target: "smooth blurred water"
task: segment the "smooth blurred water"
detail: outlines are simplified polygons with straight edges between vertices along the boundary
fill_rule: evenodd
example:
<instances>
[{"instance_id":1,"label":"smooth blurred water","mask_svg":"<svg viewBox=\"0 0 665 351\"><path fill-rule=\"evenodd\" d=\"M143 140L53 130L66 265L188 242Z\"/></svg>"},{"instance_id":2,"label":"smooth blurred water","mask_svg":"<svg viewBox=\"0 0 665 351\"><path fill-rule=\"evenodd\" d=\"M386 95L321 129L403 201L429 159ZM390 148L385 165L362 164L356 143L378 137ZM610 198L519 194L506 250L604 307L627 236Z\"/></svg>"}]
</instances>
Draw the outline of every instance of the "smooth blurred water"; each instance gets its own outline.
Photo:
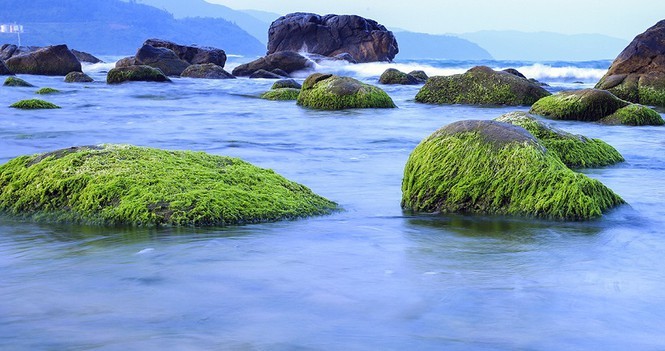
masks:
<instances>
[{"instance_id":1,"label":"smooth blurred water","mask_svg":"<svg viewBox=\"0 0 665 351\"><path fill-rule=\"evenodd\" d=\"M625 155L626 162L613 167L583 171L609 186L629 203L595 221L566 223L528 219L474 216L410 216L400 210L402 169L409 154L419 141L440 127L460 119L491 119L520 108L422 105L412 101L419 87L383 86L400 108L396 109L325 112L303 109L290 102L271 102L256 98L271 86L272 81L240 79L219 81L176 79L173 84L137 83L109 86L103 83L105 66L86 67L98 83L65 85L60 77L21 76L36 85L58 88L64 93L41 97L64 107L60 110L24 111L6 108L17 100L36 97L36 88L0 88L0 164L16 156L87 144L124 143L171 149L197 150L238 157L286 176L341 204L345 212L298 221L212 229L115 229L27 223L0 217L0 350L623 350L627 349L652 350L665 349L662 326L665 321L665 206L665 141L662 127L611 127L579 122L550 122L564 130L604 139ZM582 74L564 79L551 77L552 90L593 86L594 81L581 76L598 67L579 64ZM373 66L340 66L327 69L355 73L365 81L376 84ZM466 63L417 62L417 67L466 69ZM520 63L494 63L499 67Z\"/></svg>"}]
</instances>

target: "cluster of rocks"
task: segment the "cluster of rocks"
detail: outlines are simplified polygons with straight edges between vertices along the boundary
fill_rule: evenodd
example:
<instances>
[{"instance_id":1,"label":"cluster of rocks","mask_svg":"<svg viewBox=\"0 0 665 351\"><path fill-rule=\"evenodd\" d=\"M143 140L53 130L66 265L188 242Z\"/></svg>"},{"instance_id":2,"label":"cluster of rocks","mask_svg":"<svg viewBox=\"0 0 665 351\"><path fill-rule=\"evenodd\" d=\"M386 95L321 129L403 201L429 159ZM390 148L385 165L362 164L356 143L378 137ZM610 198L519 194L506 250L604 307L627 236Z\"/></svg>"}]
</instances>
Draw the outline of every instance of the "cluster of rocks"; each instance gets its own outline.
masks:
<instances>
[{"instance_id":1,"label":"cluster of rocks","mask_svg":"<svg viewBox=\"0 0 665 351\"><path fill-rule=\"evenodd\" d=\"M0 49L0 75L29 74L33 75L66 76L65 82L89 82L93 80L82 71L81 62L92 63L98 63L103 61L88 53L70 49L65 45L56 45L43 47L27 46L18 46L11 44L4 44Z\"/></svg>"}]
</instances>

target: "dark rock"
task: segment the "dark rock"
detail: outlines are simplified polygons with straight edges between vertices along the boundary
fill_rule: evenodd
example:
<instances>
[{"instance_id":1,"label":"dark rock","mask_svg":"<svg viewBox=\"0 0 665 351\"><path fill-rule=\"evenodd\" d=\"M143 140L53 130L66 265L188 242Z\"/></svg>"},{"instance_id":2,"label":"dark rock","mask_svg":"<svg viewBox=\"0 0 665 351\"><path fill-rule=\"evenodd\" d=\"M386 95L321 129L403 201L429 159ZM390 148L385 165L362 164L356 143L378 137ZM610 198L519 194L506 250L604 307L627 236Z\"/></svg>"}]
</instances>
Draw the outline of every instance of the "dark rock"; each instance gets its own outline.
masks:
<instances>
[{"instance_id":1,"label":"dark rock","mask_svg":"<svg viewBox=\"0 0 665 351\"><path fill-rule=\"evenodd\" d=\"M428 76L424 71L420 70L415 70L408 73L408 74L419 80L422 84L423 83L427 81L429 77Z\"/></svg>"},{"instance_id":2,"label":"dark rock","mask_svg":"<svg viewBox=\"0 0 665 351\"><path fill-rule=\"evenodd\" d=\"M171 49L180 59L192 64L204 64L211 63L223 68L226 62L227 58L225 51L218 48L180 45L169 41L158 39L147 39L143 45L149 45L155 47L161 47Z\"/></svg>"},{"instance_id":3,"label":"dark rock","mask_svg":"<svg viewBox=\"0 0 665 351\"><path fill-rule=\"evenodd\" d=\"M115 67L116 68L127 67L136 65L140 65L139 64L136 59L135 56L131 56L120 59L116 62Z\"/></svg>"},{"instance_id":4,"label":"dark rock","mask_svg":"<svg viewBox=\"0 0 665 351\"><path fill-rule=\"evenodd\" d=\"M309 69L314 67L313 62L307 58L293 51L282 51L263 57L251 62L237 66L231 73L235 76L249 76L253 73L261 69L268 71L272 71L279 68L289 74L296 71Z\"/></svg>"},{"instance_id":5,"label":"dark rock","mask_svg":"<svg viewBox=\"0 0 665 351\"><path fill-rule=\"evenodd\" d=\"M278 75L282 77L288 78L289 77L289 73L288 73L283 70L279 68L275 68L277 69L273 69L271 72Z\"/></svg>"},{"instance_id":6,"label":"dark rock","mask_svg":"<svg viewBox=\"0 0 665 351\"><path fill-rule=\"evenodd\" d=\"M180 76L182 73L190 64L186 61L182 60L170 49L163 47L154 47L150 45L143 45L137 52L135 58L137 63L143 65L147 65L155 68L159 68L162 72L168 76Z\"/></svg>"},{"instance_id":7,"label":"dark rock","mask_svg":"<svg viewBox=\"0 0 665 351\"><path fill-rule=\"evenodd\" d=\"M204 64L194 64L185 69L181 75L181 77L195 78L210 79L235 79L236 77L224 70L222 67L212 63L208 63Z\"/></svg>"},{"instance_id":8,"label":"dark rock","mask_svg":"<svg viewBox=\"0 0 665 351\"><path fill-rule=\"evenodd\" d=\"M272 85L271 89L288 88L301 89L302 85L297 82L293 79L282 79L277 81Z\"/></svg>"},{"instance_id":9,"label":"dark rock","mask_svg":"<svg viewBox=\"0 0 665 351\"><path fill-rule=\"evenodd\" d=\"M6 60L14 56L28 53L33 52L44 47L30 46L19 46L12 44L4 44L0 49L0 60Z\"/></svg>"},{"instance_id":10,"label":"dark rock","mask_svg":"<svg viewBox=\"0 0 665 351\"><path fill-rule=\"evenodd\" d=\"M379 79L379 83L383 84L396 85L411 85L420 84L421 82L420 80L414 77L409 74L405 73L393 68L389 68L381 75Z\"/></svg>"},{"instance_id":11,"label":"dark rock","mask_svg":"<svg viewBox=\"0 0 665 351\"><path fill-rule=\"evenodd\" d=\"M77 58L81 63L89 63L94 64L99 63L103 63L103 61L96 57L91 54L84 52L71 49L72 52Z\"/></svg>"},{"instance_id":12,"label":"dark rock","mask_svg":"<svg viewBox=\"0 0 665 351\"><path fill-rule=\"evenodd\" d=\"M80 72L69 72L65 77L64 81L68 83L87 83L95 81L91 78L91 77L84 73Z\"/></svg>"},{"instance_id":13,"label":"dark rock","mask_svg":"<svg viewBox=\"0 0 665 351\"><path fill-rule=\"evenodd\" d=\"M522 73L517 70L513 68L508 68L501 71L508 73L509 73L521 78L526 79L528 79Z\"/></svg>"},{"instance_id":14,"label":"dark rock","mask_svg":"<svg viewBox=\"0 0 665 351\"><path fill-rule=\"evenodd\" d=\"M27 74L57 76L64 76L70 72L81 72L81 65L77 58L69 49L66 45L57 45L45 47L28 53L13 56L5 62L9 70L17 74Z\"/></svg>"},{"instance_id":15,"label":"dark rock","mask_svg":"<svg viewBox=\"0 0 665 351\"><path fill-rule=\"evenodd\" d=\"M350 63L356 64L358 63L351 54L350 54L346 52L335 55L331 58L333 59L346 61Z\"/></svg>"},{"instance_id":16,"label":"dark rock","mask_svg":"<svg viewBox=\"0 0 665 351\"><path fill-rule=\"evenodd\" d=\"M251 74L248 78L255 79L259 78L270 79L279 79L283 78L283 76L267 71L263 69L259 69Z\"/></svg>"},{"instance_id":17,"label":"dark rock","mask_svg":"<svg viewBox=\"0 0 665 351\"><path fill-rule=\"evenodd\" d=\"M160 69L145 65L136 65L134 66L115 68L110 70L107 75L107 84L116 84L128 81L164 82L172 82Z\"/></svg>"},{"instance_id":18,"label":"dark rock","mask_svg":"<svg viewBox=\"0 0 665 351\"><path fill-rule=\"evenodd\" d=\"M284 51L302 51L331 57L341 54L349 54L356 62L392 61L399 50L394 34L373 20L353 15L329 15L321 16L310 13L293 13L279 18L272 23L269 29L268 54Z\"/></svg>"},{"instance_id":19,"label":"dark rock","mask_svg":"<svg viewBox=\"0 0 665 351\"><path fill-rule=\"evenodd\" d=\"M14 75L6 66L2 60L0 60L0 75Z\"/></svg>"}]
</instances>

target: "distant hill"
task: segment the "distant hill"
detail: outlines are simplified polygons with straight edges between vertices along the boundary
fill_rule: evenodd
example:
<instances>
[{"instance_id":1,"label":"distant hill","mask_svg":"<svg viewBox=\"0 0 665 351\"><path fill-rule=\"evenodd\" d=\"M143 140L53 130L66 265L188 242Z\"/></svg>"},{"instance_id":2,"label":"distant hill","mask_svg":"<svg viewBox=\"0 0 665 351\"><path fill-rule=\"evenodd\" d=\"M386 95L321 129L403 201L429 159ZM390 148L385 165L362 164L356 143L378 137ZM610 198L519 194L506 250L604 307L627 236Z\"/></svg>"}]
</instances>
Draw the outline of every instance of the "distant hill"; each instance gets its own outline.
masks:
<instances>
[{"instance_id":1,"label":"distant hill","mask_svg":"<svg viewBox=\"0 0 665 351\"><path fill-rule=\"evenodd\" d=\"M478 44L489 51L495 59L500 60L554 61L560 60L565 61L585 61L605 59L613 59L628 45L629 41L598 34L585 34L569 35L546 32L540 32L530 33L514 31L482 31L478 32L461 34L457 35Z\"/></svg>"},{"instance_id":2,"label":"distant hill","mask_svg":"<svg viewBox=\"0 0 665 351\"><path fill-rule=\"evenodd\" d=\"M269 28L270 24L277 19L282 16L284 15L275 13L257 10L248 9L246 10L240 10L240 11L250 15L262 21L267 24L266 31L267 34L267 28Z\"/></svg>"},{"instance_id":3,"label":"distant hill","mask_svg":"<svg viewBox=\"0 0 665 351\"><path fill-rule=\"evenodd\" d=\"M145 39L156 37L184 44L194 44L212 46L224 49L227 53L252 56L265 54L265 48L263 44L236 25L223 19L210 19L194 18L177 20L170 13L147 5L117 0L69 0L65 1L43 0L0 0L0 23L16 23L24 26L24 32L21 36L23 45L41 46L64 43L75 49L86 51L99 55L123 55L135 53ZM0 42L16 43L16 35L2 34L0 38Z\"/></svg>"},{"instance_id":4,"label":"distant hill","mask_svg":"<svg viewBox=\"0 0 665 351\"><path fill-rule=\"evenodd\" d=\"M489 52L480 46L468 40L453 36L445 35L433 35L422 33L418 33L403 31L395 31L394 34L398 42L399 52L396 59L438 59L461 60L491 60L492 56Z\"/></svg>"}]
</instances>

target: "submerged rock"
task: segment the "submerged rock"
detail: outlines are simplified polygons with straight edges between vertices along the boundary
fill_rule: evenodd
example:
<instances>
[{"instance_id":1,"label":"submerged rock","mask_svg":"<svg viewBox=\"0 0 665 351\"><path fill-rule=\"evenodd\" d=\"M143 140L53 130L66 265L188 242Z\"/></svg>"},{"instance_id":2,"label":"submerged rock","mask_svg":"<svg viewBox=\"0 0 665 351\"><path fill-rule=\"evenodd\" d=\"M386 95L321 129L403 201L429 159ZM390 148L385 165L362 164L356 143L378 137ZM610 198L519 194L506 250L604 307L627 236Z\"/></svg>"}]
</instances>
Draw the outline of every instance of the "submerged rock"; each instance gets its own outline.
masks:
<instances>
[{"instance_id":1,"label":"submerged rock","mask_svg":"<svg viewBox=\"0 0 665 351\"><path fill-rule=\"evenodd\" d=\"M396 85L413 85L420 84L421 80L409 74L405 73L393 68L390 68L383 72L379 79L379 84Z\"/></svg>"},{"instance_id":2,"label":"submerged rock","mask_svg":"<svg viewBox=\"0 0 665 351\"><path fill-rule=\"evenodd\" d=\"M195 78L206 79L235 79L236 77L224 70L221 66L211 63L205 64L195 64L191 65L182 72L181 77Z\"/></svg>"},{"instance_id":3,"label":"submerged rock","mask_svg":"<svg viewBox=\"0 0 665 351\"><path fill-rule=\"evenodd\" d=\"M550 95L545 89L525 79L506 72L496 71L484 66L476 66L465 73L449 76L440 76L430 77L415 97L417 102L436 104L462 104L485 105L530 105L543 97Z\"/></svg>"},{"instance_id":4,"label":"submerged rock","mask_svg":"<svg viewBox=\"0 0 665 351\"><path fill-rule=\"evenodd\" d=\"M271 72L268 71L263 69L259 69L251 74L249 77L251 79L261 79L259 78L268 79L281 79L285 77L279 74Z\"/></svg>"},{"instance_id":5,"label":"submerged rock","mask_svg":"<svg viewBox=\"0 0 665 351\"><path fill-rule=\"evenodd\" d=\"M55 94L60 93L60 90L48 87L44 87L46 88L42 88L37 91L36 90L36 94L43 95Z\"/></svg>"},{"instance_id":6,"label":"submerged rock","mask_svg":"<svg viewBox=\"0 0 665 351\"><path fill-rule=\"evenodd\" d=\"M12 77L9 77L5 80L3 85L5 86L14 87L33 87L35 86L22 79L14 76L10 76Z\"/></svg>"},{"instance_id":7,"label":"submerged rock","mask_svg":"<svg viewBox=\"0 0 665 351\"><path fill-rule=\"evenodd\" d=\"M410 155L405 168L402 186L402 209L420 212L492 214L529 216L565 220L584 220L600 216L609 209L624 203L621 198L598 181L573 171L564 165L557 155L549 152L536 138L523 128L502 122L469 120L453 123L438 130L420 143Z\"/></svg>"},{"instance_id":8,"label":"submerged rock","mask_svg":"<svg viewBox=\"0 0 665 351\"><path fill-rule=\"evenodd\" d=\"M391 98L381 89L377 87L363 83L355 79L348 77L342 77L334 75L316 73L309 76L304 82L298 98L298 105L315 109L330 110L338 110L350 108L392 108L396 107Z\"/></svg>"},{"instance_id":9,"label":"submerged rock","mask_svg":"<svg viewBox=\"0 0 665 351\"><path fill-rule=\"evenodd\" d=\"M277 81L272 85L271 89L287 88L291 88L300 90L303 86L297 82L293 79L282 79Z\"/></svg>"},{"instance_id":10,"label":"submerged rock","mask_svg":"<svg viewBox=\"0 0 665 351\"><path fill-rule=\"evenodd\" d=\"M107 84L116 84L128 81L164 82L171 82L171 80L165 75L159 69L144 65L137 66L114 68L109 71L107 75Z\"/></svg>"},{"instance_id":11,"label":"submerged rock","mask_svg":"<svg viewBox=\"0 0 665 351\"><path fill-rule=\"evenodd\" d=\"M11 108L24 109L32 110L35 109L59 109L60 107L52 103L43 100L37 99L30 99L26 100L22 100L10 105Z\"/></svg>"},{"instance_id":12,"label":"submerged rock","mask_svg":"<svg viewBox=\"0 0 665 351\"><path fill-rule=\"evenodd\" d=\"M256 167L240 159L206 154L202 152L170 151L125 145L102 145L69 148L39 155L17 157L0 167L0 212L15 216L39 221L114 226L120 225L149 227L164 226L221 226L273 221L328 214L338 209L335 203L317 195L304 186L290 181L270 170Z\"/></svg>"},{"instance_id":13,"label":"submerged rock","mask_svg":"<svg viewBox=\"0 0 665 351\"><path fill-rule=\"evenodd\" d=\"M231 73L235 76L250 76L257 71L262 70L270 72L274 71L276 69L280 69L288 74L297 71L310 69L314 67L314 63L307 58L293 51L283 51L271 54L248 63L237 66Z\"/></svg>"},{"instance_id":14,"label":"submerged rock","mask_svg":"<svg viewBox=\"0 0 665 351\"><path fill-rule=\"evenodd\" d=\"M575 135L553 127L539 120L535 117L525 112L513 112L500 116L494 120L522 127L539 140L542 145L546 147L548 151L557 155L563 163L572 168L579 168L600 167L614 164L625 161L622 155L613 147L599 139L593 139L580 135Z\"/></svg>"},{"instance_id":15,"label":"submerged rock","mask_svg":"<svg viewBox=\"0 0 665 351\"><path fill-rule=\"evenodd\" d=\"M261 98L269 100L278 100L282 101L287 100L297 100L300 93L300 89L290 88L275 88L277 89L272 89L262 94Z\"/></svg>"},{"instance_id":16,"label":"submerged rock","mask_svg":"<svg viewBox=\"0 0 665 351\"><path fill-rule=\"evenodd\" d=\"M91 77L86 74L82 72L69 72L65 77L64 81L68 83L87 83L95 81L91 78Z\"/></svg>"},{"instance_id":17,"label":"submerged rock","mask_svg":"<svg viewBox=\"0 0 665 351\"><path fill-rule=\"evenodd\" d=\"M22 54L13 56L4 62L10 71L16 74L27 74L57 76L64 76L70 72L82 72L81 65L77 58L69 49L66 45L57 45L41 48L37 50Z\"/></svg>"}]
</instances>

